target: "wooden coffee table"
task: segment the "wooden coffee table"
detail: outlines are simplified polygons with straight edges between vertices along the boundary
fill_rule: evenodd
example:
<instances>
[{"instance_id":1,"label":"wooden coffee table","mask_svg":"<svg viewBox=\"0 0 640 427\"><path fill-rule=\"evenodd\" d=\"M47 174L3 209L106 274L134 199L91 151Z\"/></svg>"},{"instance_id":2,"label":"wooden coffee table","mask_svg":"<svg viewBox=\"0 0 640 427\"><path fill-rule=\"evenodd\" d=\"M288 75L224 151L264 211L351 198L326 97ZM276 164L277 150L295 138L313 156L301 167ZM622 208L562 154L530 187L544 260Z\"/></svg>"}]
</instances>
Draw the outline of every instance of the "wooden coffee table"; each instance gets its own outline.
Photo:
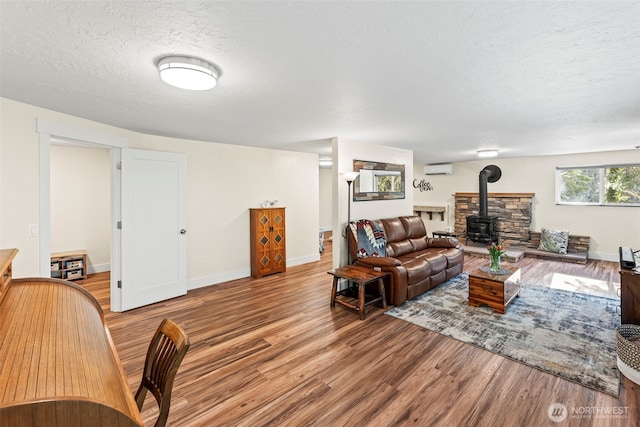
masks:
<instances>
[{"instance_id":1,"label":"wooden coffee table","mask_svg":"<svg viewBox=\"0 0 640 427\"><path fill-rule=\"evenodd\" d=\"M361 320L365 320L365 308L374 303L381 301L383 309L387 307L384 285L384 279L389 273L375 270L372 268L354 265L349 265L327 272L333 276L333 280L330 306L333 308L336 302L344 306L358 311ZM340 278L356 283L359 289L357 298L351 298L341 295L344 291L338 291L337 286ZM368 296L365 291L366 285L377 281L379 294L378 296Z\"/></svg>"},{"instance_id":2,"label":"wooden coffee table","mask_svg":"<svg viewBox=\"0 0 640 427\"><path fill-rule=\"evenodd\" d=\"M479 306L483 304L487 305L500 314L504 314L506 307L518 294L520 290L520 285L521 271L519 268L510 274L494 274L486 272L480 269L476 269L469 274L469 293L468 304L471 306Z\"/></svg>"}]
</instances>

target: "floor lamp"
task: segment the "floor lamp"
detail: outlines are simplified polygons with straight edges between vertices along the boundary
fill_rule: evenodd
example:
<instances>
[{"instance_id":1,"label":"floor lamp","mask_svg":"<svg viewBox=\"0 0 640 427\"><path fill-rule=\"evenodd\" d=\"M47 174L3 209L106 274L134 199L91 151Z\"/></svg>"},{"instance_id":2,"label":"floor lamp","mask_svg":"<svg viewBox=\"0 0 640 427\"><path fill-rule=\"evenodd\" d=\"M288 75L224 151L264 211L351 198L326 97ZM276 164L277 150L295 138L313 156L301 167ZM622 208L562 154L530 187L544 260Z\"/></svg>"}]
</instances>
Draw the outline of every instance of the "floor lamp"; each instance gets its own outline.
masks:
<instances>
[{"instance_id":1,"label":"floor lamp","mask_svg":"<svg viewBox=\"0 0 640 427\"><path fill-rule=\"evenodd\" d=\"M350 257L350 241L349 237L350 217L351 193L351 185L354 180L359 176L359 172L345 172L340 174L343 179L347 182L348 186L348 213L347 222L345 230L345 234L347 241L347 265L351 264Z\"/></svg>"}]
</instances>

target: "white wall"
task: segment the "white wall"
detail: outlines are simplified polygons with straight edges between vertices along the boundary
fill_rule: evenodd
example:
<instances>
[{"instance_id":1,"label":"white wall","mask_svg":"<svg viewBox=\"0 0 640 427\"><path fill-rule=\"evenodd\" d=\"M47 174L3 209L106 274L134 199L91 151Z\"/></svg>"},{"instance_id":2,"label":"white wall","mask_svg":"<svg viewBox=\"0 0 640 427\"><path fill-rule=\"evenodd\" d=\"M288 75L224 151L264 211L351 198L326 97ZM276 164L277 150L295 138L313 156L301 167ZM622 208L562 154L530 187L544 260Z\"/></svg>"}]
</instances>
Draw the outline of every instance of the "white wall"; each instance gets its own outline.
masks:
<instances>
[{"instance_id":1,"label":"white wall","mask_svg":"<svg viewBox=\"0 0 640 427\"><path fill-rule=\"evenodd\" d=\"M51 186L51 253L81 249L87 250L88 273L110 270L111 231L110 222L111 206L110 167L111 163L109 150L76 146L54 146L50 148Z\"/></svg>"},{"instance_id":2,"label":"white wall","mask_svg":"<svg viewBox=\"0 0 640 427\"><path fill-rule=\"evenodd\" d=\"M492 159L454 163L454 175L438 175L424 176L422 163L414 165L415 179L429 181L435 190L422 192L413 188L415 205L454 205L454 192L478 192L478 174L486 165L495 164L501 168L502 176L498 182L488 184L488 192L535 193L532 209L532 229L538 231L542 228L555 228L568 230L573 234L591 236L590 258L618 261L618 246L625 246L640 249L640 207L586 206L555 205L555 167L572 166L588 166L627 163L640 163L640 150L621 151L557 156L546 156L505 159ZM428 216L422 215L429 231L443 228L445 223L439 220L439 215L433 215L433 220L429 221Z\"/></svg>"},{"instance_id":3,"label":"white wall","mask_svg":"<svg viewBox=\"0 0 640 427\"><path fill-rule=\"evenodd\" d=\"M363 160L377 162L384 162L405 165L405 199L351 202L351 220L364 219L378 219L413 214L414 194L412 190L410 178L414 175L413 170L413 152L392 147L383 146L339 138L333 138L332 142L333 162L333 192L336 196L333 217L333 267L346 264L346 240L343 236L347 221L348 211L348 184L340 177L340 173L353 171L353 160Z\"/></svg>"},{"instance_id":4,"label":"white wall","mask_svg":"<svg viewBox=\"0 0 640 427\"><path fill-rule=\"evenodd\" d=\"M319 226L319 197L318 156L313 154L263 149L151 136L125 130L1 98L0 130L2 154L0 161L0 207L0 248L14 247L21 250L14 262L15 277L37 276L39 271L38 236L29 236L29 225L38 223L38 200L39 142L35 127L36 117L128 138L130 148L136 148L187 153L188 167L188 281L191 288L249 275L249 207L257 207L261 201L279 199L278 205L287 207L287 262L291 266L319 259L317 233Z\"/></svg>"},{"instance_id":5,"label":"white wall","mask_svg":"<svg viewBox=\"0 0 640 427\"><path fill-rule=\"evenodd\" d=\"M333 174L332 168L319 168L319 220L320 228L331 230L332 228L332 217L334 201L333 198L333 184L332 180Z\"/></svg>"},{"instance_id":6,"label":"white wall","mask_svg":"<svg viewBox=\"0 0 640 427\"><path fill-rule=\"evenodd\" d=\"M250 275L249 208L260 207L260 202L278 200L277 206L286 207L286 242L288 267L318 260L319 196L318 156L313 154L222 144L193 141L145 135L134 148L186 153L188 173L188 234L188 273L190 289Z\"/></svg>"}]
</instances>

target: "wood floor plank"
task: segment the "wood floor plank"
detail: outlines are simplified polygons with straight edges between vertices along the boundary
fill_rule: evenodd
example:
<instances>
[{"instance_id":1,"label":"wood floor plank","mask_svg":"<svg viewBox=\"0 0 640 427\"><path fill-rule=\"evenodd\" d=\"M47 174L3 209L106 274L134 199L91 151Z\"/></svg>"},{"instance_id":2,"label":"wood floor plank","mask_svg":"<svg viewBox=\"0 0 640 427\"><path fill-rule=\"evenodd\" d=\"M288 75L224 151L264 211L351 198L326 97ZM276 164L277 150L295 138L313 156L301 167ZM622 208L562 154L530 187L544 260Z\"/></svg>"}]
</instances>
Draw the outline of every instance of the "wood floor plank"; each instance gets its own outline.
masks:
<instances>
[{"instance_id":1,"label":"wood floor plank","mask_svg":"<svg viewBox=\"0 0 640 427\"><path fill-rule=\"evenodd\" d=\"M489 352L387 316L376 306L369 307L365 321L359 320L357 314L341 307L329 308L331 277L326 272L331 269L331 245L327 244L319 262L287 268L285 273L254 279L240 279L190 291L186 296L122 313L109 312L109 277L107 273L96 274L81 282L101 303L133 393L137 387L147 347L153 333L163 318L168 317L180 324L190 336L191 346L176 377L168 426L430 426L560 425L575 426L631 426L640 423L640 387L623 377L619 399L609 396ZM551 286L560 274L602 280L605 286L597 291L615 297L619 286L617 263L591 260L585 265L526 258L517 264L522 270L522 284ZM546 412L552 403L562 403L568 408L627 408L625 417L570 417L562 424L553 423ZM487 264L487 259L466 255L465 271ZM148 400L143 411L144 423L153 424L157 411Z\"/></svg>"}]
</instances>

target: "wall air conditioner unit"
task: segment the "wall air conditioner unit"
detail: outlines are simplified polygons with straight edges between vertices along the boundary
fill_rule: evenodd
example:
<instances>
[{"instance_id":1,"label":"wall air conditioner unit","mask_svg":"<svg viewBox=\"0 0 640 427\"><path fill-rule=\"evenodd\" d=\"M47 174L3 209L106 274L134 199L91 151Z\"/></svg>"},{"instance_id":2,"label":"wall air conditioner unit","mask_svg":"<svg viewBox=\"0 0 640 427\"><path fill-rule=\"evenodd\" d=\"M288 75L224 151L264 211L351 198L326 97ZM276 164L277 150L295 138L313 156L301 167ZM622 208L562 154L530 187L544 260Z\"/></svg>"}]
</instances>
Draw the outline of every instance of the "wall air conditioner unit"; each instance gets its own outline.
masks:
<instances>
[{"instance_id":1,"label":"wall air conditioner unit","mask_svg":"<svg viewBox=\"0 0 640 427\"><path fill-rule=\"evenodd\" d=\"M433 164L431 165L425 165L424 170L424 175L449 175L453 174L453 164Z\"/></svg>"}]
</instances>

